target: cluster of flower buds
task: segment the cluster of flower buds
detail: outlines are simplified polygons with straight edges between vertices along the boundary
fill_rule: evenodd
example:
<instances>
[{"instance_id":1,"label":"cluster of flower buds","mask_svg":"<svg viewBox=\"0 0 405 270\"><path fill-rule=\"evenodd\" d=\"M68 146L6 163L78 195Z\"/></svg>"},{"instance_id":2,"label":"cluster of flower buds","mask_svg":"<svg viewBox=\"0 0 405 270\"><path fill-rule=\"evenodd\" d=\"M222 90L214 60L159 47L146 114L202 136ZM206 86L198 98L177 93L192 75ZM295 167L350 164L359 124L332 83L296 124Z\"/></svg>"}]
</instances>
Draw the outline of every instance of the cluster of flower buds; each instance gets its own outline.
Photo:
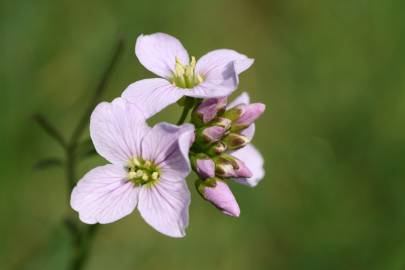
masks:
<instances>
[{"instance_id":1,"label":"cluster of flower buds","mask_svg":"<svg viewBox=\"0 0 405 270\"><path fill-rule=\"evenodd\" d=\"M226 181L230 179L247 179L252 177L252 172L247 165L243 161L232 155L236 151L244 147L251 142L252 136L246 131L265 110L265 105L261 103L246 104L242 103L232 107L227 104L227 97L222 98L214 98L203 100L194 110L192 114L192 122L196 127L196 136L195 141L190 152L191 162L194 170L200 178L196 182L197 189L204 199L210 202L225 214L236 217L240 215L240 210L234 196L228 186Z\"/></svg>"}]
</instances>

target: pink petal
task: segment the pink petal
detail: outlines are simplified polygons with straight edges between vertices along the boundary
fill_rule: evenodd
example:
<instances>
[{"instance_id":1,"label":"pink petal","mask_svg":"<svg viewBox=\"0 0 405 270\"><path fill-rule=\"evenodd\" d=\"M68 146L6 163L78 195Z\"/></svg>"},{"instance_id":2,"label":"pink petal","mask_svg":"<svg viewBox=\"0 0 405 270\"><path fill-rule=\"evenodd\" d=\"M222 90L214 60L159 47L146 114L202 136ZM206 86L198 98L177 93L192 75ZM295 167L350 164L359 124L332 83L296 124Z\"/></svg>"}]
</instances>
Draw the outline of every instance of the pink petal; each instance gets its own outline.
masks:
<instances>
[{"instance_id":1,"label":"pink petal","mask_svg":"<svg viewBox=\"0 0 405 270\"><path fill-rule=\"evenodd\" d=\"M121 98L116 98L111 103L103 102L96 107L91 116L90 123L90 134L96 150L102 156L113 164L126 164L130 158L140 155L140 143L144 135L149 129L145 122L145 117L142 111L134 104L132 104Z\"/></svg>"},{"instance_id":2,"label":"pink petal","mask_svg":"<svg viewBox=\"0 0 405 270\"><path fill-rule=\"evenodd\" d=\"M255 125L254 123L252 124L248 127L240 132L241 135L242 133L242 135L247 137L250 141L253 139L255 132Z\"/></svg>"},{"instance_id":3,"label":"pink petal","mask_svg":"<svg viewBox=\"0 0 405 270\"><path fill-rule=\"evenodd\" d=\"M133 184L126 180L126 172L123 167L110 164L103 166L97 167L89 172L81 179L73 190L71 196L71 207L79 213L79 218L85 223L92 224L99 223L103 224L113 222L120 219L129 214L134 210L138 201L138 195L139 189L134 187Z\"/></svg>"},{"instance_id":4,"label":"pink petal","mask_svg":"<svg viewBox=\"0 0 405 270\"><path fill-rule=\"evenodd\" d=\"M179 40L169 35L162 33L157 33L149 35L140 35L137 39L135 47L135 52L137 57L143 66L150 71L158 75L167 79L171 77L175 69L176 57L180 59L181 63L184 65L189 65L189 57L187 52Z\"/></svg>"},{"instance_id":5,"label":"pink petal","mask_svg":"<svg viewBox=\"0 0 405 270\"><path fill-rule=\"evenodd\" d=\"M262 156L258 150L251 144L248 145L232 153L232 155L239 159L243 161L248 168L249 168L253 175L249 178L238 178L234 180L240 183L254 187L261 181L265 174L263 164L264 166L264 161Z\"/></svg>"},{"instance_id":6,"label":"pink petal","mask_svg":"<svg viewBox=\"0 0 405 270\"><path fill-rule=\"evenodd\" d=\"M250 98L248 93L247 92L243 92L231 102L228 104L227 109L233 108L234 107L240 104L250 104Z\"/></svg>"},{"instance_id":7,"label":"pink petal","mask_svg":"<svg viewBox=\"0 0 405 270\"><path fill-rule=\"evenodd\" d=\"M142 110L147 118L152 117L152 116L168 106L176 102L183 96L185 91L174 86L168 81L164 79L154 78L156 79L146 79L138 81L128 86L123 92L122 97L129 101L129 102L134 103L141 107Z\"/></svg>"},{"instance_id":8,"label":"pink petal","mask_svg":"<svg viewBox=\"0 0 405 270\"><path fill-rule=\"evenodd\" d=\"M145 186L140 190L138 209L141 215L148 224L161 233L173 237L184 237L189 218L188 211L191 199L190 194L184 178L180 178L167 180L163 174L162 177L158 183L152 186Z\"/></svg>"},{"instance_id":9,"label":"pink petal","mask_svg":"<svg viewBox=\"0 0 405 270\"><path fill-rule=\"evenodd\" d=\"M239 53L233 50L225 49L218 49L220 50L215 50L208 53L201 57L198 61L196 67L196 71L201 75L205 77L213 76L211 74L217 74L221 72L225 66L229 65L233 61L235 65L235 70L237 74L239 74L249 68L253 64L254 60L249 58L245 55Z\"/></svg>"},{"instance_id":10,"label":"pink petal","mask_svg":"<svg viewBox=\"0 0 405 270\"><path fill-rule=\"evenodd\" d=\"M166 123L159 123L153 127L149 133L145 137L142 143L142 157L146 160L151 160L161 167L162 171L171 175L184 177L188 175L191 169L188 157L188 152L194 138L194 126L190 124L185 124L181 126L178 126Z\"/></svg>"}]
</instances>

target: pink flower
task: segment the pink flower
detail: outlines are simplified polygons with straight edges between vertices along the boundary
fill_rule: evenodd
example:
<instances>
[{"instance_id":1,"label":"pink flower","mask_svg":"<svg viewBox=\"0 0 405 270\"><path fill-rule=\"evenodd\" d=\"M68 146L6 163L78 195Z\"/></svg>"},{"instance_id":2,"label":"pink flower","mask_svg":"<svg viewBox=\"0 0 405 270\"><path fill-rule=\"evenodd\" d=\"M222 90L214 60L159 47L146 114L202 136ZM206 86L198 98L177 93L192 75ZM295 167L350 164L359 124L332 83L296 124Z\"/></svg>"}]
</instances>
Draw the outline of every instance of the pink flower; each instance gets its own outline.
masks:
<instances>
[{"instance_id":1,"label":"pink flower","mask_svg":"<svg viewBox=\"0 0 405 270\"><path fill-rule=\"evenodd\" d=\"M110 223L118 220L131 213L137 207L141 215L148 224L161 233L173 237L183 237L188 223L188 209L190 202L190 194L184 178L190 173L190 166L188 158L188 150L194 138L194 129L192 125L187 124L180 127L165 123L160 123L151 128L145 124L143 112L134 104L128 102L121 98L117 98L111 103L103 102L96 107L91 117L90 124L90 133L97 152L111 163L91 170L78 182L71 195L71 207L79 213L79 218L84 222L89 224L100 223Z\"/></svg>"},{"instance_id":2,"label":"pink flower","mask_svg":"<svg viewBox=\"0 0 405 270\"><path fill-rule=\"evenodd\" d=\"M253 146L254 145L250 143L245 146L235 151L230 153L230 154L238 159L243 162L250 171L252 175L251 177L243 178L234 178L234 180L240 183L253 187L257 185L263 178L265 173L263 166L264 162L263 158L259 151ZM228 109L232 108L240 104L250 104L250 100L249 95L245 92L244 92L226 107ZM253 122L250 126L240 132L241 134L245 136L251 140L253 138L255 131L255 125Z\"/></svg>"},{"instance_id":3,"label":"pink flower","mask_svg":"<svg viewBox=\"0 0 405 270\"><path fill-rule=\"evenodd\" d=\"M141 63L145 68L162 78L147 79L141 80L134 83L127 87L122 96L132 102L140 104L147 104L146 117L150 117L169 105L178 101L181 97L186 96L198 98L210 98L227 96L236 89L238 82L238 75L250 67L254 61L246 56L235 51L227 49L222 49L211 51L200 58L197 63L195 58L191 56L191 62L187 52L179 40L169 35L162 33L157 33L149 35L143 35L139 36L136 42L135 51L136 55Z\"/></svg>"}]
</instances>

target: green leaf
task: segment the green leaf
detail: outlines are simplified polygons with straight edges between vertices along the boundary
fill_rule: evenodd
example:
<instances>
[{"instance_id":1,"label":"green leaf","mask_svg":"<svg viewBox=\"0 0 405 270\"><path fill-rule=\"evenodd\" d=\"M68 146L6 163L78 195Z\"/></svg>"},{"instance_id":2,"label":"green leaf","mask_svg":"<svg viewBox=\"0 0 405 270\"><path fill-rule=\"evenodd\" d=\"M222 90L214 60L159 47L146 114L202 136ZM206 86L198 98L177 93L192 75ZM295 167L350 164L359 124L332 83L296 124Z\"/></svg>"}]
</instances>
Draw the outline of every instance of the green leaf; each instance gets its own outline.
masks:
<instances>
[{"instance_id":1,"label":"green leaf","mask_svg":"<svg viewBox=\"0 0 405 270\"><path fill-rule=\"evenodd\" d=\"M37 162L33 167L34 170L42 170L51 168L56 167L60 167L63 165L63 161L59 158L54 157L50 157L50 158L43 159Z\"/></svg>"}]
</instances>

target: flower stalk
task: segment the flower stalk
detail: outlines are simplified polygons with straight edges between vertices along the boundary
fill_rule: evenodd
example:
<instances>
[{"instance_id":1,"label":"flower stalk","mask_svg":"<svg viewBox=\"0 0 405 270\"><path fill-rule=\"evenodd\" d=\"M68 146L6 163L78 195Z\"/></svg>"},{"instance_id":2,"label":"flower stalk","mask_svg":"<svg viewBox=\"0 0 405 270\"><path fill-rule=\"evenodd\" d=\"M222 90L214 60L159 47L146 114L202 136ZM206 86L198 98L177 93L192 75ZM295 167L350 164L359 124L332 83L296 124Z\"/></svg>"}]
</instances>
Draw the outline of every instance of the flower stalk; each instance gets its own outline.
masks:
<instances>
[{"instance_id":1,"label":"flower stalk","mask_svg":"<svg viewBox=\"0 0 405 270\"><path fill-rule=\"evenodd\" d=\"M109 63L101 77L92 97L68 141L57 128L45 117L39 114L34 114L34 119L42 129L58 143L64 150L64 168L66 175L67 197L70 198L70 194L76 183L76 169L80 160L78 159L77 152L81 137L87 125L90 114L99 101L106 89L107 84L123 50L124 40L119 38ZM69 264L68 269L75 270L82 270L89 257L93 242L98 230L99 225L84 225L80 223L75 219L67 217L64 223L70 233L73 245L72 254Z\"/></svg>"}]
</instances>

